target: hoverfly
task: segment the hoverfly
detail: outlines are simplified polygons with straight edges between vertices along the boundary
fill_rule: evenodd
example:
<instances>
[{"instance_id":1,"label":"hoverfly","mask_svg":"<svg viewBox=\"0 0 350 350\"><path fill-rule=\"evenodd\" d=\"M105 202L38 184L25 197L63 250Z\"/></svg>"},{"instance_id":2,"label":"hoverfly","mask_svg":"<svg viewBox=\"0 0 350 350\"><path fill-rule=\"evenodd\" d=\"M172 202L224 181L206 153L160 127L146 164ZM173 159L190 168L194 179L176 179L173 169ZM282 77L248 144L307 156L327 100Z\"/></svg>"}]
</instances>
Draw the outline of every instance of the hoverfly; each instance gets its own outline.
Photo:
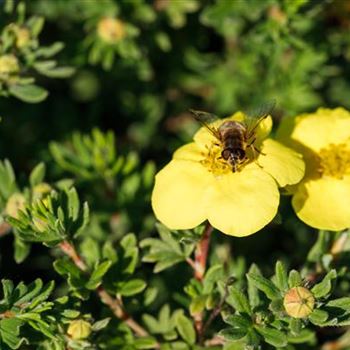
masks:
<instances>
[{"instance_id":1,"label":"hoverfly","mask_svg":"<svg viewBox=\"0 0 350 350\"><path fill-rule=\"evenodd\" d=\"M257 154L261 153L254 143L256 140L256 130L259 125L271 112L275 106L275 101L268 102L253 112L244 114L246 114L250 123L230 120L221 122L223 123L217 128L216 128L209 124L214 121L221 120L216 115L202 111L190 110L196 120L208 129L213 136L217 139L222 150L220 158L227 162L232 167L232 171L236 172L240 166L249 161L247 151L251 150L255 159Z\"/></svg>"}]
</instances>

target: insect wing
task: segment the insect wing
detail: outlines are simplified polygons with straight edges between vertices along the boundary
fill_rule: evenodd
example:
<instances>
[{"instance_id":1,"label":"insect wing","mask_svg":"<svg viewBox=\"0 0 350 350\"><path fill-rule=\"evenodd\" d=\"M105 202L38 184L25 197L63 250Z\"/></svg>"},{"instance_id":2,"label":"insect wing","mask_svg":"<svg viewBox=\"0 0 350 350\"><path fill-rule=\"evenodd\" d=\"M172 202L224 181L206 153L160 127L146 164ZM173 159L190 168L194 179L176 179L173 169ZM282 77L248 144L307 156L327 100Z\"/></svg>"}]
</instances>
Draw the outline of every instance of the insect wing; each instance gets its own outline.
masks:
<instances>
[{"instance_id":1,"label":"insect wing","mask_svg":"<svg viewBox=\"0 0 350 350\"><path fill-rule=\"evenodd\" d=\"M220 140L220 134L218 130L214 127L209 124L220 119L216 115L207 112L194 110L190 109L190 111L195 119L203 126L215 137Z\"/></svg>"},{"instance_id":2,"label":"insect wing","mask_svg":"<svg viewBox=\"0 0 350 350\"><path fill-rule=\"evenodd\" d=\"M246 113L248 122L247 124L248 135L252 135L255 130L262 121L271 114L276 105L276 100L272 100L260 105L252 110Z\"/></svg>"},{"instance_id":3,"label":"insect wing","mask_svg":"<svg viewBox=\"0 0 350 350\"><path fill-rule=\"evenodd\" d=\"M256 119L258 120L262 118L266 118L272 112L276 105L276 101L274 98L273 100L265 102L266 103L261 104L257 107L250 110L246 113L245 113L248 117L249 118Z\"/></svg>"}]
</instances>

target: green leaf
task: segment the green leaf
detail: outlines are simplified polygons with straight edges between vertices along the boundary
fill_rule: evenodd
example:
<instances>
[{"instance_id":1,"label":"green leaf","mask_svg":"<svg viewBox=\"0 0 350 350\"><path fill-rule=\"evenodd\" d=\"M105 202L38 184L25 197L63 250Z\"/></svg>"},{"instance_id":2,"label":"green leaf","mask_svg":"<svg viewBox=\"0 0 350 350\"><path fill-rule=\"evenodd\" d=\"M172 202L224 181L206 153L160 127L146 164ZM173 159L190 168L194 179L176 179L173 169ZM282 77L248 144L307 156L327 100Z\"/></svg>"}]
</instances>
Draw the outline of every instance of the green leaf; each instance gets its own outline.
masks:
<instances>
[{"instance_id":1,"label":"green leaf","mask_svg":"<svg viewBox=\"0 0 350 350\"><path fill-rule=\"evenodd\" d=\"M226 317L225 316L224 322L230 325L235 328L238 328L243 329L247 331L252 325L252 321L250 318L239 315L233 314L235 315L230 315Z\"/></svg>"},{"instance_id":2,"label":"green leaf","mask_svg":"<svg viewBox=\"0 0 350 350\"><path fill-rule=\"evenodd\" d=\"M38 86L32 84L30 85L10 85L9 90L10 94L25 102L32 103L37 103L41 102L46 99L47 95L48 97L48 92L44 89Z\"/></svg>"},{"instance_id":3,"label":"green leaf","mask_svg":"<svg viewBox=\"0 0 350 350\"><path fill-rule=\"evenodd\" d=\"M287 344L287 338L285 334L281 331L270 327L265 327L256 325L255 328L260 335L262 335L266 343L276 347L285 347Z\"/></svg>"},{"instance_id":4,"label":"green leaf","mask_svg":"<svg viewBox=\"0 0 350 350\"><path fill-rule=\"evenodd\" d=\"M147 285L145 281L141 279L133 279L131 280L126 282L122 284L121 285L120 289L117 291L123 296L132 296L142 292L146 287L146 285Z\"/></svg>"},{"instance_id":5,"label":"green leaf","mask_svg":"<svg viewBox=\"0 0 350 350\"><path fill-rule=\"evenodd\" d=\"M285 311L283 304L283 300L281 299L273 299L275 300L271 301L270 306L271 311L276 314L280 313L284 313Z\"/></svg>"},{"instance_id":6,"label":"green leaf","mask_svg":"<svg viewBox=\"0 0 350 350\"><path fill-rule=\"evenodd\" d=\"M277 299L281 297L281 294L278 288L269 280L260 275L251 273L248 273L247 276L248 280L252 283L260 290L271 300Z\"/></svg>"},{"instance_id":7,"label":"green leaf","mask_svg":"<svg viewBox=\"0 0 350 350\"><path fill-rule=\"evenodd\" d=\"M350 311L350 297L342 297L344 298L340 298L328 301L328 302L324 305L328 307L339 308L348 312Z\"/></svg>"},{"instance_id":8,"label":"green leaf","mask_svg":"<svg viewBox=\"0 0 350 350\"><path fill-rule=\"evenodd\" d=\"M259 294L259 291L253 283L248 280L248 296L250 305L253 310L254 310L259 306L261 302ZM256 264L252 264L249 269L248 273L251 274L261 275L261 273L259 269Z\"/></svg>"},{"instance_id":9,"label":"green leaf","mask_svg":"<svg viewBox=\"0 0 350 350\"><path fill-rule=\"evenodd\" d=\"M0 322L0 337L2 341L3 342L8 345L11 349L19 349L19 348L24 341L24 339L19 337L20 329L24 322L16 318L8 318L6 319L2 319Z\"/></svg>"},{"instance_id":10,"label":"green leaf","mask_svg":"<svg viewBox=\"0 0 350 350\"><path fill-rule=\"evenodd\" d=\"M71 76L75 73L75 69L71 67L59 67L55 66L57 65L56 61L52 60L48 61L35 62L34 67L40 74L52 78L66 78Z\"/></svg>"},{"instance_id":11,"label":"green leaf","mask_svg":"<svg viewBox=\"0 0 350 350\"><path fill-rule=\"evenodd\" d=\"M201 313L205 309L207 300L208 299L208 295L199 295L192 298L190 306L190 314L193 315Z\"/></svg>"},{"instance_id":12,"label":"green leaf","mask_svg":"<svg viewBox=\"0 0 350 350\"><path fill-rule=\"evenodd\" d=\"M196 334L192 323L191 320L181 313L179 313L176 318L176 327L179 333L183 340L185 340L188 344L192 345L195 343L196 339Z\"/></svg>"},{"instance_id":13,"label":"green leaf","mask_svg":"<svg viewBox=\"0 0 350 350\"><path fill-rule=\"evenodd\" d=\"M31 250L31 244L23 241L15 235L14 242L14 258L17 264L19 264L23 262L28 256Z\"/></svg>"},{"instance_id":14,"label":"green leaf","mask_svg":"<svg viewBox=\"0 0 350 350\"><path fill-rule=\"evenodd\" d=\"M149 336L147 337L143 337L135 339L134 344L134 345L136 348L137 349L153 349L157 348L157 340L153 337Z\"/></svg>"},{"instance_id":15,"label":"green leaf","mask_svg":"<svg viewBox=\"0 0 350 350\"><path fill-rule=\"evenodd\" d=\"M46 47L40 47L36 52L38 57L42 57L49 58L55 55L59 52L64 48L64 44L61 42L56 42L51 45Z\"/></svg>"},{"instance_id":16,"label":"green leaf","mask_svg":"<svg viewBox=\"0 0 350 350\"><path fill-rule=\"evenodd\" d=\"M80 250L83 257L86 262L89 266L93 266L94 264L98 263L101 258L99 243L94 239L93 238L88 236L89 237L84 238L80 246Z\"/></svg>"},{"instance_id":17,"label":"green leaf","mask_svg":"<svg viewBox=\"0 0 350 350\"><path fill-rule=\"evenodd\" d=\"M143 258L143 262L155 262L154 272L157 273L162 271L178 263L186 260L193 250L195 244L181 244L175 240L170 230L164 226L159 224L157 227L161 239L151 238L147 238L140 242L140 246L147 249L146 253Z\"/></svg>"},{"instance_id":18,"label":"green leaf","mask_svg":"<svg viewBox=\"0 0 350 350\"><path fill-rule=\"evenodd\" d=\"M90 290L94 290L95 289L102 283L102 279L109 269L112 263L112 262L108 260L99 264L94 270L91 275L89 280L86 285L86 288Z\"/></svg>"},{"instance_id":19,"label":"green leaf","mask_svg":"<svg viewBox=\"0 0 350 350\"><path fill-rule=\"evenodd\" d=\"M316 341L315 332L311 330L306 329L302 329L300 333L291 335L288 335L288 342L292 344L296 344L309 343L313 344Z\"/></svg>"},{"instance_id":20,"label":"green leaf","mask_svg":"<svg viewBox=\"0 0 350 350\"><path fill-rule=\"evenodd\" d=\"M288 290L288 278L286 270L282 262L278 261L276 264L275 271L275 281L276 285L280 290L284 292Z\"/></svg>"},{"instance_id":21,"label":"green leaf","mask_svg":"<svg viewBox=\"0 0 350 350\"><path fill-rule=\"evenodd\" d=\"M227 302L232 305L235 309L237 311L241 313L245 313L251 316L252 312L252 311L247 298L243 292L238 290L236 287L232 286L228 289L230 293L227 299Z\"/></svg>"},{"instance_id":22,"label":"green leaf","mask_svg":"<svg viewBox=\"0 0 350 350\"><path fill-rule=\"evenodd\" d=\"M13 282L10 280L4 279L1 281L3 289L4 299L7 303L11 303L11 298L14 288Z\"/></svg>"},{"instance_id":23,"label":"green leaf","mask_svg":"<svg viewBox=\"0 0 350 350\"><path fill-rule=\"evenodd\" d=\"M240 328L234 328L230 327L232 328L226 328L222 330L219 332L219 336L223 337L224 338L228 341L235 341L240 339L246 336L248 331Z\"/></svg>"},{"instance_id":24,"label":"green leaf","mask_svg":"<svg viewBox=\"0 0 350 350\"><path fill-rule=\"evenodd\" d=\"M14 193L18 191L17 185L16 183L16 179L13 168L10 162L7 159L3 161L0 161L0 197L5 201Z\"/></svg>"},{"instance_id":25,"label":"green leaf","mask_svg":"<svg viewBox=\"0 0 350 350\"><path fill-rule=\"evenodd\" d=\"M327 312L319 309L315 309L309 316L308 318L310 321L312 323L316 325L321 326L327 321L328 317L329 316Z\"/></svg>"},{"instance_id":26,"label":"green leaf","mask_svg":"<svg viewBox=\"0 0 350 350\"><path fill-rule=\"evenodd\" d=\"M86 278L75 264L66 258L62 258L55 261L53 265L55 270L61 275L66 277L69 285L76 293L77 291L79 297L84 298L85 294L81 293L81 289L85 288L86 282Z\"/></svg>"},{"instance_id":27,"label":"green leaf","mask_svg":"<svg viewBox=\"0 0 350 350\"><path fill-rule=\"evenodd\" d=\"M302 283L302 279L298 271L294 270L291 270L289 274L288 283L290 288L296 287L301 285Z\"/></svg>"},{"instance_id":28,"label":"green leaf","mask_svg":"<svg viewBox=\"0 0 350 350\"><path fill-rule=\"evenodd\" d=\"M293 318L292 318L290 322L290 328L293 335L299 335L302 329L302 323L301 319Z\"/></svg>"},{"instance_id":29,"label":"green leaf","mask_svg":"<svg viewBox=\"0 0 350 350\"><path fill-rule=\"evenodd\" d=\"M111 319L112 318L105 318L96 322L92 325L92 330L96 332L97 331L99 331L105 328L109 323Z\"/></svg>"},{"instance_id":30,"label":"green leaf","mask_svg":"<svg viewBox=\"0 0 350 350\"><path fill-rule=\"evenodd\" d=\"M334 270L329 271L327 274L320 283L316 284L311 290L311 291L315 297L316 298L321 298L326 296L331 292L332 286L332 280L336 278L337 276L336 270L332 269Z\"/></svg>"},{"instance_id":31,"label":"green leaf","mask_svg":"<svg viewBox=\"0 0 350 350\"><path fill-rule=\"evenodd\" d=\"M41 162L34 168L30 174L29 178L31 186L33 187L41 183L44 179L46 171L46 168L45 163Z\"/></svg>"},{"instance_id":32,"label":"green leaf","mask_svg":"<svg viewBox=\"0 0 350 350\"><path fill-rule=\"evenodd\" d=\"M210 267L205 274L203 282L203 294L207 294L211 293L214 287L215 283L223 277L223 267L220 263Z\"/></svg>"},{"instance_id":33,"label":"green leaf","mask_svg":"<svg viewBox=\"0 0 350 350\"><path fill-rule=\"evenodd\" d=\"M35 281L28 285L26 293L15 301L15 305L20 305L29 301L38 295L42 289L43 285L43 283L41 279L36 279Z\"/></svg>"},{"instance_id":34,"label":"green leaf","mask_svg":"<svg viewBox=\"0 0 350 350\"><path fill-rule=\"evenodd\" d=\"M307 260L311 262L319 262L322 257L325 254L329 251L329 248L330 236L328 232L321 230L320 229L318 237L315 243L311 249L307 257Z\"/></svg>"},{"instance_id":35,"label":"green leaf","mask_svg":"<svg viewBox=\"0 0 350 350\"><path fill-rule=\"evenodd\" d=\"M53 281L51 281L45 285L40 292L40 294L35 297L31 300L30 307L32 309L36 308L36 306L40 305L40 303L48 299L48 298L52 292L55 286L55 282Z\"/></svg>"}]
</instances>

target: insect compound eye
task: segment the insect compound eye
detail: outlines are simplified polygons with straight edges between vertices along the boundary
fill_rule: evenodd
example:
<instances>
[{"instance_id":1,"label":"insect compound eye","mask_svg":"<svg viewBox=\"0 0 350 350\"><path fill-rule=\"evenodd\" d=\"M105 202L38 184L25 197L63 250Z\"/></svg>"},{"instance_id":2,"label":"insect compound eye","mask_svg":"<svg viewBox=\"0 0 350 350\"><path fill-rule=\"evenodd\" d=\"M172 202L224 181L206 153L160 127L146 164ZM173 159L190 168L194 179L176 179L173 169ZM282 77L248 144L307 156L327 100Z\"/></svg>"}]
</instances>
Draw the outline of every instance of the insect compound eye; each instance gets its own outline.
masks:
<instances>
[{"instance_id":1,"label":"insect compound eye","mask_svg":"<svg viewBox=\"0 0 350 350\"><path fill-rule=\"evenodd\" d=\"M235 149L235 151L234 152L236 157L241 160L244 159L245 155L246 155L244 150L240 149Z\"/></svg>"},{"instance_id":2,"label":"insect compound eye","mask_svg":"<svg viewBox=\"0 0 350 350\"><path fill-rule=\"evenodd\" d=\"M232 152L232 150L228 148L224 149L221 153L221 155L224 160L228 160L229 159Z\"/></svg>"}]
</instances>

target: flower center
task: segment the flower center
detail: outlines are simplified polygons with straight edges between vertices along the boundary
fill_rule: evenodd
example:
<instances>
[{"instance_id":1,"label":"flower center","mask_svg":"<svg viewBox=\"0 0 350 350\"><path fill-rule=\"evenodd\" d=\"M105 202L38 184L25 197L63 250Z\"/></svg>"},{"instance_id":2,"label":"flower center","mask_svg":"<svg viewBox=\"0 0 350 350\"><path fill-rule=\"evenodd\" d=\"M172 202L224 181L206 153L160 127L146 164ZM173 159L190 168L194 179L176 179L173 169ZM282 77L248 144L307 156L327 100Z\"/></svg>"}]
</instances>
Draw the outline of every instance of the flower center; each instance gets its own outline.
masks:
<instances>
[{"instance_id":1,"label":"flower center","mask_svg":"<svg viewBox=\"0 0 350 350\"><path fill-rule=\"evenodd\" d=\"M321 175L331 176L336 178L341 179L346 175L350 175L350 150L347 144L343 143L338 145L332 144L329 147L321 149L319 152L319 166L318 170Z\"/></svg>"},{"instance_id":2,"label":"flower center","mask_svg":"<svg viewBox=\"0 0 350 350\"><path fill-rule=\"evenodd\" d=\"M235 171L239 171L243 166L249 162L243 162L243 160L237 160L234 164L230 164L229 160L225 160L222 156L223 149L221 145L216 143L212 143L211 145L206 145L207 150L204 152L202 152L203 158L200 163L207 168L210 172L217 176ZM249 157L249 155L246 156Z\"/></svg>"}]
</instances>

